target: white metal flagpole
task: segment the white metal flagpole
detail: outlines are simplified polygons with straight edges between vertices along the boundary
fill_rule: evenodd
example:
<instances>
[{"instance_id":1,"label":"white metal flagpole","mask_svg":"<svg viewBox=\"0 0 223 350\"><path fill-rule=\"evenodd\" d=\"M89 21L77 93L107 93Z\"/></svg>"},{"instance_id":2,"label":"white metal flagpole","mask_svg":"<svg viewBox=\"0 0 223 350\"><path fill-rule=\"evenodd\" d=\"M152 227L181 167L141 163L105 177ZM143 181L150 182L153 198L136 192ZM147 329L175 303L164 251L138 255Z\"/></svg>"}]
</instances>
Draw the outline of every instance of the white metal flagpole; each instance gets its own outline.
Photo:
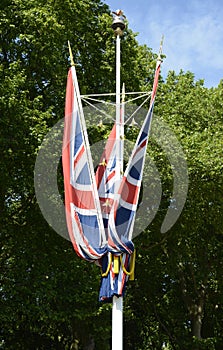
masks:
<instances>
[{"instance_id":1,"label":"white metal flagpole","mask_svg":"<svg viewBox=\"0 0 223 350\"><path fill-rule=\"evenodd\" d=\"M112 315L112 350L122 350L123 348L123 297L118 297L114 296L113 298Z\"/></svg>"},{"instance_id":2,"label":"white metal flagpole","mask_svg":"<svg viewBox=\"0 0 223 350\"><path fill-rule=\"evenodd\" d=\"M116 165L117 180L119 180L121 176L122 164L123 163L121 151L121 120L120 91L120 85L121 87L120 78L120 68L121 64L120 59L120 35L117 35L116 40L116 138L117 144L116 142L117 152L117 167Z\"/></svg>"},{"instance_id":3,"label":"white metal flagpole","mask_svg":"<svg viewBox=\"0 0 223 350\"><path fill-rule=\"evenodd\" d=\"M121 158L121 138L120 140L121 126L120 122L121 120L120 97L120 37L121 36L117 35L116 40L116 141L117 153L116 176L116 182L117 186L115 186L115 191L117 191L118 186L121 175L122 165L123 161ZM123 350L123 297L119 297L113 296L112 317L112 350Z\"/></svg>"},{"instance_id":4,"label":"white metal flagpole","mask_svg":"<svg viewBox=\"0 0 223 350\"><path fill-rule=\"evenodd\" d=\"M116 167L117 185L121 176L122 164L121 153L120 134L121 128L120 121L121 117L120 102L120 37L121 36L117 35L116 40L116 138L117 144L116 142L117 152L117 163ZM112 317L112 350L123 350L123 298L114 296L113 298Z\"/></svg>"},{"instance_id":5,"label":"white metal flagpole","mask_svg":"<svg viewBox=\"0 0 223 350\"><path fill-rule=\"evenodd\" d=\"M123 167L123 125L124 127L123 113L121 113L120 97L121 93L120 72L120 37L123 33L125 26L124 21L123 14L121 10L117 10L114 14L115 15L113 20L112 27L115 33L116 37L116 142L117 152L116 177L117 185L118 185L122 175ZM113 296L112 317L112 350L123 350L123 297L119 297ZM117 190L117 186L115 186L115 191Z\"/></svg>"}]
</instances>

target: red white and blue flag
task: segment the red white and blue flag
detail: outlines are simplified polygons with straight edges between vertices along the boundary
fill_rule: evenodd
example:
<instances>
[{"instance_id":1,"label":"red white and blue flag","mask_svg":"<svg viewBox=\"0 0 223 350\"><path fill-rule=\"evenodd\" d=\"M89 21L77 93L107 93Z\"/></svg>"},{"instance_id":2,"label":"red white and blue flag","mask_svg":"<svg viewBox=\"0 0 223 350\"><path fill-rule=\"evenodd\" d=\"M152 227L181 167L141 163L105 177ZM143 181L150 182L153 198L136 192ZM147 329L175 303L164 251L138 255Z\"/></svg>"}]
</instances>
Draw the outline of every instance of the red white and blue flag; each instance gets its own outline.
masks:
<instances>
[{"instance_id":1,"label":"red white and blue flag","mask_svg":"<svg viewBox=\"0 0 223 350\"><path fill-rule=\"evenodd\" d=\"M116 174L119 169L117 166L117 155L120 150L117 146L116 124L115 123L109 136L98 166L95 176L101 205L101 210L103 218L104 226L107 236L109 235L108 226L110 215L113 211L113 205L116 195L117 185L120 181L120 174ZM99 296L99 301L111 301L114 295L119 296L123 295L128 277L127 271L129 270L130 262L130 252L128 249L128 254L124 254L124 249L120 250L118 246L113 249L108 248L108 253L101 258L102 272L108 271L104 275L101 281L101 286ZM118 263L119 267L118 272L115 270L114 263L114 256L118 257ZM131 243L132 248L131 252L133 252L133 244ZM111 258L111 251L113 254L113 258Z\"/></svg>"},{"instance_id":2,"label":"red white and blue flag","mask_svg":"<svg viewBox=\"0 0 223 350\"><path fill-rule=\"evenodd\" d=\"M117 178L116 173L117 152L116 131L116 124L114 124L109 136L105 147L95 174L96 181L101 208L102 215L105 229L107 228L107 224L110 212L113 205L115 188Z\"/></svg>"},{"instance_id":3,"label":"red white and blue flag","mask_svg":"<svg viewBox=\"0 0 223 350\"><path fill-rule=\"evenodd\" d=\"M65 120L62 157L64 177L65 201L65 206L67 223L69 234L75 250L79 256L87 260L98 260L105 254L107 242L101 213L99 200L96 183L94 176L93 165L92 159L89 150L90 149L86 134L86 127L83 119L83 115L76 75L75 67L71 67L68 74L66 94L65 115Z\"/></svg>"},{"instance_id":4,"label":"red white and blue flag","mask_svg":"<svg viewBox=\"0 0 223 350\"><path fill-rule=\"evenodd\" d=\"M109 216L108 231L108 249L115 252L118 250L131 255L133 246L131 242L136 211L137 209L140 190L142 179L149 134L153 113L155 99L158 83L159 74L161 66L161 59L158 59L155 74L153 85L150 107L140 131L137 140L120 185L118 192L118 197L114 202L111 215Z\"/></svg>"},{"instance_id":5,"label":"red white and blue flag","mask_svg":"<svg viewBox=\"0 0 223 350\"><path fill-rule=\"evenodd\" d=\"M103 274L99 296L100 300L110 301L114 295L122 296L129 276L130 262L134 249L132 241L132 236L142 178L147 146L160 70L161 60L158 59L154 80L150 107L137 139L136 143L124 174L117 189L117 167L117 157L119 150L116 125L112 128L95 175L94 171L83 113L76 73L74 65L69 71L67 82L63 147L62 159L63 163L66 217L69 234L75 250L78 255L87 261L98 261L102 268ZM119 258L119 270L115 269L115 257Z\"/></svg>"},{"instance_id":6,"label":"red white and blue flag","mask_svg":"<svg viewBox=\"0 0 223 350\"><path fill-rule=\"evenodd\" d=\"M134 251L134 246L132 240L133 229L138 203L141 185L149 134L152 118L155 99L158 84L158 80L161 66L161 60L158 60L157 63L153 85L150 107L142 127L139 134L134 148L118 190L117 194L113 198L113 204L109 211L108 222L106 222L106 227L108 231L108 251L115 255L120 255L120 265L118 274L114 274L113 267L111 263L109 274L102 280L99 298L101 300L111 300L114 295L118 296L123 295L129 275L130 263L130 258ZM106 266L108 265L108 258L103 258L103 270L106 270ZM104 175L106 178L106 169L104 166ZM109 138L108 141L104 153L109 145ZM103 192L103 185L100 191ZM110 140L110 144L115 145Z\"/></svg>"}]
</instances>

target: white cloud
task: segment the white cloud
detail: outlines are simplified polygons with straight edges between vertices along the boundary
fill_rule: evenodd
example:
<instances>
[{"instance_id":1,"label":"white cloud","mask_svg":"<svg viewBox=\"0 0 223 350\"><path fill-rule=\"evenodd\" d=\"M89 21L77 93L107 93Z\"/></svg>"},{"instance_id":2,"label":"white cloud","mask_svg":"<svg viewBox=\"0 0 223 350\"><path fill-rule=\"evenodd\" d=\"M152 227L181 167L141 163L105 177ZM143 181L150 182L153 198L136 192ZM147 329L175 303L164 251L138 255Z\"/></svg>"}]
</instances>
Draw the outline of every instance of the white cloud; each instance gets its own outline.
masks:
<instances>
[{"instance_id":1,"label":"white cloud","mask_svg":"<svg viewBox=\"0 0 223 350\"><path fill-rule=\"evenodd\" d=\"M145 26L140 31L139 42L144 42L149 46L156 50L159 41L162 33L165 35L164 46L164 52L167 57L162 68L165 73L169 70L174 70L178 73L181 68L185 71L189 70L195 74L196 78L204 78L208 77L209 81L207 85L217 84L223 76L223 30L221 12L217 13L216 9L212 12L207 10L206 6L202 6L200 12L196 12L192 7L190 12L180 13L176 17L176 8L168 8L161 13L159 18L153 16L151 21L151 13L147 13L145 21L149 24L145 31ZM213 78L215 81L211 81L211 75L210 71L213 71ZM198 2L194 5L197 9Z\"/></svg>"},{"instance_id":2,"label":"white cloud","mask_svg":"<svg viewBox=\"0 0 223 350\"><path fill-rule=\"evenodd\" d=\"M159 42L163 33L165 37L163 50L167 57L163 65L163 72L170 70L174 70L178 73L181 68L185 71L189 70L194 73L197 79L204 78L208 86L217 84L223 76L223 28L222 24L223 20L223 8L221 0L190 0L184 2L173 0L160 0L156 3L152 3L145 0L123 0L122 2L114 0L108 0L107 3L112 6L122 6L128 18L130 28L139 33L138 40L141 44L146 44L156 52L159 50Z\"/></svg>"}]
</instances>

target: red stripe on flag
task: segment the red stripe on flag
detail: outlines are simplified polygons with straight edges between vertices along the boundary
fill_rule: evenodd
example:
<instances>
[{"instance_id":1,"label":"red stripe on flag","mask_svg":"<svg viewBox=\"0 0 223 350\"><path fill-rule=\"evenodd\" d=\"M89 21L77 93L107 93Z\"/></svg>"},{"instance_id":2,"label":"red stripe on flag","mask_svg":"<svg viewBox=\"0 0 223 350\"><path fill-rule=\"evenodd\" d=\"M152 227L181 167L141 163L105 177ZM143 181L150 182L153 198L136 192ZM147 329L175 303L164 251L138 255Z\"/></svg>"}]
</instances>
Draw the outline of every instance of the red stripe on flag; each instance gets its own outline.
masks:
<instances>
[{"instance_id":1,"label":"red stripe on flag","mask_svg":"<svg viewBox=\"0 0 223 350\"><path fill-rule=\"evenodd\" d=\"M122 200L128 203L133 204L137 204L138 198L139 187L135 185L134 185L129 182L128 181L126 177L124 177L123 180L124 181L121 189L120 190Z\"/></svg>"},{"instance_id":2,"label":"red stripe on flag","mask_svg":"<svg viewBox=\"0 0 223 350\"><path fill-rule=\"evenodd\" d=\"M74 166L75 168L77 164L81 158L85 151L85 148L83 144L81 147L81 148L78 153L74 160Z\"/></svg>"},{"instance_id":3,"label":"red stripe on flag","mask_svg":"<svg viewBox=\"0 0 223 350\"><path fill-rule=\"evenodd\" d=\"M142 149L146 146L147 142L147 139L145 139L139 146L136 150L133 156L133 159L140 150L141 152L141 148Z\"/></svg>"},{"instance_id":4,"label":"red stripe on flag","mask_svg":"<svg viewBox=\"0 0 223 350\"><path fill-rule=\"evenodd\" d=\"M108 139L102 155L100 161L100 163L105 163L104 162L107 164L109 159L110 159L111 153L115 143L116 139L116 125L114 124ZM106 168L106 165L101 165L99 164L95 175L96 179L97 188L99 188Z\"/></svg>"},{"instance_id":5,"label":"red stripe on flag","mask_svg":"<svg viewBox=\"0 0 223 350\"><path fill-rule=\"evenodd\" d=\"M79 190L70 185L71 190L70 195L71 193L70 202L71 202L77 207L81 209L95 210L95 207L94 199L92 191L85 191Z\"/></svg>"},{"instance_id":6,"label":"red stripe on flag","mask_svg":"<svg viewBox=\"0 0 223 350\"><path fill-rule=\"evenodd\" d=\"M108 183L115 175L115 170L112 171L112 172L107 178L105 183Z\"/></svg>"},{"instance_id":7,"label":"red stripe on flag","mask_svg":"<svg viewBox=\"0 0 223 350\"><path fill-rule=\"evenodd\" d=\"M156 70L154 80L152 93L151 100L151 105L155 97L157 89L158 84L158 80L161 67L161 62L159 62L159 64Z\"/></svg>"}]
</instances>

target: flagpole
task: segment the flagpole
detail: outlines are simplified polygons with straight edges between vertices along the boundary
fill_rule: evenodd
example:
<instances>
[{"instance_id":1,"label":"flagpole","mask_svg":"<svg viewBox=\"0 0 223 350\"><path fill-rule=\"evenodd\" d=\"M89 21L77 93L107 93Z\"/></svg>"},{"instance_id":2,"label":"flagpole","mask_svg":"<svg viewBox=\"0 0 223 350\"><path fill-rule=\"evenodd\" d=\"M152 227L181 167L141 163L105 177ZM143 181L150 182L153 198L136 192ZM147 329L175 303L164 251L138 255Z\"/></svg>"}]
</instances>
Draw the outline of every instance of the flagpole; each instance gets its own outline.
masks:
<instances>
[{"instance_id":1,"label":"flagpole","mask_svg":"<svg viewBox=\"0 0 223 350\"><path fill-rule=\"evenodd\" d=\"M122 166L121 147L120 142L121 144L121 137L120 139L121 133L121 118L120 97L120 89L121 85L120 80L120 68L121 64L120 59L120 35L117 35L116 38L116 138L117 144L116 142L117 148L117 164L116 171L117 179L118 180L120 179ZM118 181L117 182L118 187L119 186Z\"/></svg>"},{"instance_id":2,"label":"flagpole","mask_svg":"<svg viewBox=\"0 0 223 350\"><path fill-rule=\"evenodd\" d=\"M116 183L115 194L117 190L121 176L121 172L123 167L122 164L123 162L121 158L121 138L120 140L121 125L120 121L121 121L120 97L120 35L117 35L116 38L116 139L117 155L116 174L117 178ZM112 315L112 350L123 350L123 297L119 297L113 296Z\"/></svg>"},{"instance_id":3,"label":"flagpole","mask_svg":"<svg viewBox=\"0 0 223 350\"><path fill-rule=\"evenodd\" d=\"M123 136L124 124L124 116L121 110L120 98L121 94L120 68L121 64L120 59L121 55L120 44L120 36L123 35L123 30L125 29L124 16L122 10L118 10L115 12L113 12L113 18L112 29L114 30L116 37L116 139L117 155L116 174L117 178L115 192L116 193L122 175L123 169L123 142L124 134ZM123 297L114 296L112 303L112 350L123 350Z\"/></svg>"}]
</instances>

